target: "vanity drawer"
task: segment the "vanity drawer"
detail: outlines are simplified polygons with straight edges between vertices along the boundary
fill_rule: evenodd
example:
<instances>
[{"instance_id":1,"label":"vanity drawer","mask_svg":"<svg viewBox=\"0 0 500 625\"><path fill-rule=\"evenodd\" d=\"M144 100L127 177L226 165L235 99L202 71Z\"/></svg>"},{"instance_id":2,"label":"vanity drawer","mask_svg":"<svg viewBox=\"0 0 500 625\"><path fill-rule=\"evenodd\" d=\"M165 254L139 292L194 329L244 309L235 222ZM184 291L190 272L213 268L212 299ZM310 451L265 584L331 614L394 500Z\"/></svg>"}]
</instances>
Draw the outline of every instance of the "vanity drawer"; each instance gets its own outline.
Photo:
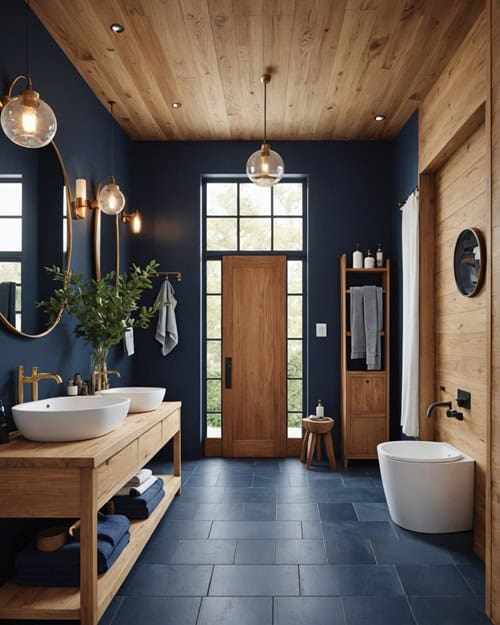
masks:
<instances>
[{"instance_id":1,"label":"vanity drawer","mask_svg":"<svg viewBox=\"0 0 500 625\"><path fill-rule=\"evenodd\" d=\"M162 445L162 423L157 423L156 425L142 435L138 440L139 450L138 449L139 457L139 461L141 466L153 456L155 455Z\"/></svg>"},{"instance_id":2,"label":"vanity drawer","mask_svg":"<svg viewBox=\"0 0 500 625\"><path fill-rule=\"evenodd\" d=\"M180 428L180 410L178 409L173 413L172 413L166 418L161 422L162 428L162 443L168 442Z\"/></svg>"},{"instance_id":3,"label":"vanity drawer","mask_svg":"<svg viewBox=\"0 0 500 625\"><path fill-rule=\"evenodd\" d=\"M97 468L97 488L99 505L101 505L110 499L135 473L138 469L138 440L135 440L123 449Z\"/></svg>"}]
</instances>

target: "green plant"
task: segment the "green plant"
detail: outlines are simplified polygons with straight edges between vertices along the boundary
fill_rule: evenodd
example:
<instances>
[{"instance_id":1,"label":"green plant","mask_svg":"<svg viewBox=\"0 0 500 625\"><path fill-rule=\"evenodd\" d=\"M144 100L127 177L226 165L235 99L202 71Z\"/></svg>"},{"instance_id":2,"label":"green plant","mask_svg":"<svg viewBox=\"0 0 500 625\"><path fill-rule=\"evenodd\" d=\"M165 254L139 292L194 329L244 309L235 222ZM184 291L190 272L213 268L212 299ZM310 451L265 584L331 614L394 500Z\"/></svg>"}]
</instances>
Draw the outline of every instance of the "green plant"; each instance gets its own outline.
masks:
<instances>
[{"instance_id":1,"label":"green plant","mask_svg":"<svg viewBox=\"0 0 500 625\"><path fill-rule=\"evenodd\" d=\"M89 279L84 280L83 274L66 274L65 270L55 266L45 268L55 281L62 283L62 288L56 289L51 299L39 302L38 306L47 311L52 323L57 317L62 306L78 321L73 332L94 348L98 347L106 352L114 345L121 341L127 329L133 327L148 328L153 315L162 305L140 306L138 303L144 291L152 288L151 278L156 274L159 264L152 259L143 269L133 263L128 274L120 274L116 281L114 272L109 273L99 280Z\"/></svg>"}]
</instances>

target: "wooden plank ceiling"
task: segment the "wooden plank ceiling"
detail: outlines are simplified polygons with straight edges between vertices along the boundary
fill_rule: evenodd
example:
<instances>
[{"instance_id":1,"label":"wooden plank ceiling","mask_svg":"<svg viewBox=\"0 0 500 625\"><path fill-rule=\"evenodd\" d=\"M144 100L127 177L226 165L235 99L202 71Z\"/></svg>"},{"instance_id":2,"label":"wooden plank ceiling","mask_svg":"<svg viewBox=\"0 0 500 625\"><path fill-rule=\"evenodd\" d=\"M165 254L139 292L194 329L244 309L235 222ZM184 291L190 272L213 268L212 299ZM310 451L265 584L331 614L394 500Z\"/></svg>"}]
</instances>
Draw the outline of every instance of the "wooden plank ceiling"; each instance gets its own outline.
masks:
<instances>
[{"instance_id":1,"label":"wooden plank ceiling","mask_svg":"<svg viewBox=\"0 0 500 625\"><path fill-rule=\"evenodd\" d=\"M484 6L483 0L70 0L31 0L32 8L101 101L116 100L116 117L131 138L138 140L261 140L263 87L258 80L266 67L274 74L268 90L268 124L270 140L328 140L393 139L445 67ZM126 28L122 34L112 33L109 25L118 22ZM386 114L386 122L374 122L374 114ZM171 102L182 102L181 109L171 109Z\"/></svg>"}]
</instances>

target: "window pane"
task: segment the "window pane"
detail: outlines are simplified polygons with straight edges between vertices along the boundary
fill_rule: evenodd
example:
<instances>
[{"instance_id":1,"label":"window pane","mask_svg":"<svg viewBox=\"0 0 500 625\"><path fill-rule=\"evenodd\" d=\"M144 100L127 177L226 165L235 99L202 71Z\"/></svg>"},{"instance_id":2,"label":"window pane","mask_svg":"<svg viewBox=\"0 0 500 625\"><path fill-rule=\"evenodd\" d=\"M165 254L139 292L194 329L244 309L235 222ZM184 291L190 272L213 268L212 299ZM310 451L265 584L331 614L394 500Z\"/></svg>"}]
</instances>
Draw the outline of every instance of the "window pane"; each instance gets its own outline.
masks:
<instances>
[{"instance_id":1,"label":"window pane","mask_svg":"<svg viewBox=\"0 0 500 625\"><path fill-rule=\"evenodd\" d=\"M288 377L293 378L301 378L302 376L303 361L302 358L302 340L288 340Z\"/></svg>"},{"instance_id":2,"label":"window pane","mask_svg":"<svg viewBox=\"0 0 500 625\"><path fill-rule=\"evenodd\" d=\"M16 329L20 331L21 331L22 317L23 316L19 313L20 314L16 314Z\"/></svg>"},{"instance_id":3,"label":"window pane","mask_svg":"<svg viewBox=\"0 0 500 625\"><path fill-rule=\"evenodd\" d=\"M242 183L240 186L240 215L271 215L271 189L268 187L261 187L252 183Z\"/></svg>"},{"instance_id":4,"label":"window pane","mask_svg":"<svg viewBox=\"0 0 500 625\"><path fill-rule=\"evenodd\" d=\"M207 341L207 377L212 378L221 378L221 341Z\"/></svg>"},{"instance_id":5,"label":"window pane","mask_svg":"<svg viewBox=\"0 0 500 625\"><path fill-rule=\"evenodd\" d=\"M237 215L237 183L207 183L206 188L206 199L207 215Z\"/></svg>"},{"instance_id":6,"label":"window pane","mask_svg":"<svg viewBox=\"0 0 500 625\"><path fill-rule=\"evenodd\" d=\"M22 293L22 288L21 286L17 286L16 289L16 305L15 303L16 310L17 312L21 311L21 305L22 299L21 301Z\"/></svg>"},{"instance_id":7,"label":"window pane","mask_svg":"<svg viewBox=\"0 0 500 625\"><path fill-rule=\"evenodd\" d=\"M240 218L240 250L271 250L271 218Z\"/></svg>"},{"instance_id":8,"label":"window pane","mask_svg":"<svg viewBox=\"0 0 500 625\"><path fill-rule=\"evenodd\" d=\"M20 285L21 281L21 262L0 262L0 282L14 282Z\"/></svg>"},{"instance_id":9,"label":"window pane","mask_svg":"<svg viewBox=\"0 0 500 625\"><path fill-rule=\"evenodd\" d=\"M237 218L207 218L207 250L212 251L237 250Z\"/></svg>"},{"instance_id":10,"label":"window pane","mask_svg":"<svg viewBox=\"0 0 500 625\"><path fill-rule=\"evenodd\" d=\"M302 183L281 183L274 187L274 215L302 215L303 211L302 188Z\"/></svg>"},{"instance_id":11,"label":"window pane","mask_svg":"<svg viewBox=\"0 0 500 625\"><path fill-rule=\"evenodd\" d=\"M302 269L303 265L302 261L288 261L287 266L287 280L288 284L287 288L289 294L294 293L302 293L303 286Z\"/></svg>"},{"instance_id":12,"label":"window pane","mask_svg":"<svg viewBox=\"0 0 500 625\"><path fill-rule=\"evenodd\" d=\"M22 216L22 183L0 183L0 216Z\"/></svg>"},{"instance_id":13,"label":"window pane","mask_svg":"<svg viewBox=\"0 0 500 625\"><path fill-rule=\"evenodd\" d=\"M302 413L288 413L288 438L302 438Z\"/></svg>"},{"instance_id":14,"label":"window pane","mask_svg":"<svg viewBox=\"0 0 500 625\"><path fill-rule=\"evenodd\" d=\"M207 411L215 411L213 412L221 411L221 380L207 380Z\"/></svg>"},{"instance_id":15,"label":"window pane","mask_svg":"<svg viewBox=\"0 0 500 625\"><path fill-rule=\"evenodd\" d=\"M302 380L288 380L288 411L293 412L297 412L302 411Z\"/></svg>"},{"instance_id":16,"label":"window pane","mask_svg":"<svg viewBox=\"0 0 500 625\"><path fill-rule=\"evenodd\" d=\"M0 251L22 251L22 219L12 218L14 219L0 219Z\"/></svg>"},{"instance_id":17,"label":"window pane","mask_svg":"<svg viewBox=\"0 0 500 625\"><path fill-rule=\"evenodd\" d=\"M207 293L222 293L222 265L221 261L216 260L214 261L207 261L206 268L207 278Z\"/></svg>"},{"instance_id":18,"label":"window pane","mask_svg":"<svg viewBox=\"0 0 500 625\"><path fill-rule=\"evenodd\" d=\"M302 218L274 218L274 250L300 250L303 248L302 227Z\"/></svg>"},{"instance_id":19,"label":"window pane","mask_svg":"<svg viewBox=\"0 0 500 625\"><path fill-rule=\"evenodd\" d=\"M288 296L288 338L302 338L302 296Z\"/></svg>"},{"instance_id":20,"label":"window pane","mask_svg":"<svg viewBox=\"0 0 500 625\"><path fill-rule=\"evenodd\" d=\"M219 428L221 427L221 423L222 417L221 413L207 413L207 424L209 428ZM220 436L220 432L219 431L218 436Z\"/></svg>"},{"instance_id":21,"label":"window pane","mask_svg":"<svg viewBox=\"0 0 500 625\"><path fill-rule=\"evenodd\" d=\"M221 339L221 296L207 296L207 338L212 338Z\"/></svg>"}]
</instances>

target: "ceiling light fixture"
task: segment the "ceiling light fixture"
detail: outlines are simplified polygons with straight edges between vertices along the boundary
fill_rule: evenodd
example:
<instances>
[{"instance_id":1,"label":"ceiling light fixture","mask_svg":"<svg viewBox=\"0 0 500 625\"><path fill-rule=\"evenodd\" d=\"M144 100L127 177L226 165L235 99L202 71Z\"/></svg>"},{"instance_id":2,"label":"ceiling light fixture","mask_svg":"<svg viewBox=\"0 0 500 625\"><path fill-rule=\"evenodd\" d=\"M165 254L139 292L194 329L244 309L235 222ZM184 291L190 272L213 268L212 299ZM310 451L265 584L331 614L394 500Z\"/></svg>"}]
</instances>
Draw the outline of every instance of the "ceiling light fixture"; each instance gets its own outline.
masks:
<instances>
[{"instance_id":1,"label":"ceiling light fixture","mask_svg":"<svg viewBox=\"0 0 500 625\"><path fill-rule=\"evenodd\" d=\"M113 23L112 25L111 23L110 29L116 34L120 34L124 32L125 28L124 26L118 23Z\"/></svg>"},{"instance_id":2,"label":"ceiling light fixture","mask_svg":"<svg viewBox=\"0 0 500 625\"><path fill-rule=\"evenodd\" d=\"M110 215L117 215L124 209L126 200L115 180L113 173L113 129L114 123L113 108L114 102L109 100L110 110L110 175L102 181L99 185L97 193L97 207L104 213ZM109 182L103 186L103 182L109 178Z\"/></svg>"},{"instance_id":3,"label":"ceiling light fixture","mask_svg":"<svg viewBox=\"0 0 500 625\"><path fill-rule=\"evenodd\" d=\"M386 117L387 116L380 114L378 114L374 116L374 120L378 122L380 122L385 121Z\"/></svg>"},{"instance_id":4,"label":"ceiling light fixture","mask_svg":"<svg viewBox=\"0 0 500 625\"><path fill-rule=\"evenodd\" d=\"M171 105L172 108L177 109L178 109L182 107L182 103L178 102L172 102Z\"/></svg>"},{"instance_id":5,"label":"ceiling light fixture","mask_svg":"<svg viewBox=\"0 0 500 625\"><path fill-rule=\"evenodd\" d=\"M249 158L246 165L246 172L250 180L257 185L268 187L278 184L284 174L284 163L282 157L276 152L272 150L267 142L267 85L271 79L270 74L263 74L260 79L264 86L264 140L261 146L261 149L253 153Z\"/></svg>"},{"instance_id":6,"label":"ceiling light fixture","mask_svg":"<svg viewBox=\"0 0 500 625\"><path fill-rule=\"evenodd\" d=\"M5 96L0 97L0 123L5 134L15 144L28 148L40 148L49 144L55 136L57 129L57 122L54 112L50 106L39 97L39 93L33 90L30 74L30 13L29 2L26 2L26 73L16 76L10 83ZM21 80L27 81L27 87L17 96L12 95L13 87Z\"/></svg>"}]
</instances>

